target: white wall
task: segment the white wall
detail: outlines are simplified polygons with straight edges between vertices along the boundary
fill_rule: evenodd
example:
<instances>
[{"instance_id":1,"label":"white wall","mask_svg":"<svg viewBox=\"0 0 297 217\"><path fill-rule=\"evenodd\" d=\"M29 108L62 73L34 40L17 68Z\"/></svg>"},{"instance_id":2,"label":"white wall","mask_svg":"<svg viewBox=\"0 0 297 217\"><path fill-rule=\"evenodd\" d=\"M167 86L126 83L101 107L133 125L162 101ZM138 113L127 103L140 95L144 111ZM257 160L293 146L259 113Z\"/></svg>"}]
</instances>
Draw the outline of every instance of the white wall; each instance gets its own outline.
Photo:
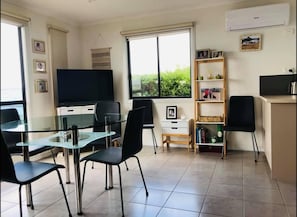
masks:
<instances>
[{"instance_id":1,"label":"white wall","mask_svg":"<svg viewBox=\"0 0 297 217\"><path fill-rule=\"evenodd\" d=\"M124 38L120 35L120 31L180 23L191 21L196 22L195 37L196 49L208 48L212 49L223 50L227 60L227 67L229 86L228 95L241 95L245 94L259 96L259 75L282 74L284 68L296 67L296 0L285 1L281 0L255 0L242 3L210 8L186 10L150 16L123 19L116 21L87 26L80 28L70 23L43 16L42 12L39 14L1 2L1 9L32 18L29 27L29 39L33 38L47 41L47 24L56 25L68 30L68 64L70 68L91 68L91 58L90 49L97 48L111 47L111 59L114 72L114 83L116 100L120 101L123 113L131 108L128 91L128 80L126 46ZM291 17L289 26L270 27L232 32L226 32L224 28L225 23L224 19L225 11L233 9L257 6L282 2L289 2L291 7ZM48 54L41 56L32 53L29 46L28 55L28 80L30 91L28 102L32 116L38 116L45 113L49 114L54 112L52 97L52 86L49 87L49 93L38 94L34 93L33 81L41 76L32 72L32 62L34 58L44 58L48 62ZM154 99L156 132L159 146L161 142L159 120L165 117L165 109L167 105L177 105L179 115L183 114L187 117L193 117L194 106L193 99ZM239 52L239 35L247 33L261 33L263 37L263 47L261 51L249 52ZM236 133L229 148L251 150L252 148L250 136L242 133ZM260 147L262 142L261 109L259 102L256 98L257 137ZM151 136L149 131L144 134L144 145L151 145ZM50 72L43 76L50 80Z\"/></svg>"},{"instance_id":2,"label":"white wall","mask_svg":"<svg viewBox=\"0 0 297 217\"><path fill-rule=\"evenodd\" d=\"M259 75L282 74L284 68L289 68L296 67L296 1L290 0L291 12L291 20L289 26L268 27L263 28L230 32L225 32L225 22L224 18L226 10L264 5L274 3L289 2L287 1L266 1L262 0L224 6L175 12L151 16L146 16L128 19L124 19L108 23L82 27L82 64L84 68L89 68L91 64L90 49L95 48L112 47L111 52L112 69L114 70L114 82L116 97L121 103L123 112L131 108L131 100L129 100L128 87L128 79L126 51L126 46L124 38L120 34L121 31L148 27L160 26L185 22L192 21L196 22L195 33L195 37L196 49L201 49L208 48L212 49L223 50L227 60L228 86L228 95L248 95L259 96ZM192 99L154 99L155 110L154 110L156 129L158 144L161 145L159 120L165 117L165 109L167 105L178 105L178 114L182 114L188 117L193 117L194 104ZM263 37L262 51L246 52L239 52L239 35L247 33L261 33ZM236 149L252 150L252 141L249 134L241 133L231 134L232 138L229 148ZM262 142L261 109L259 100L256 98L256 107L257 129L256 135L260 146ZM151 145L151 136L149 130L144 136L144 145Z\"/></svg>"}]
</instances>

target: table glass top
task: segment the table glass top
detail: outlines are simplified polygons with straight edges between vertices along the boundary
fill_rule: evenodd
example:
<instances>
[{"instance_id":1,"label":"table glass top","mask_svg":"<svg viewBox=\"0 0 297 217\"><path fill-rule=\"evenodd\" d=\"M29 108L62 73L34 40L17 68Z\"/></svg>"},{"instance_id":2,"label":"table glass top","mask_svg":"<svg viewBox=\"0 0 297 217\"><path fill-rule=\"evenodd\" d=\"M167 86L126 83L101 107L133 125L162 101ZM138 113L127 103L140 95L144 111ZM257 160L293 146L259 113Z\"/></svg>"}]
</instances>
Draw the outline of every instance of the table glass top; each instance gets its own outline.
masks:
<instances>
[{"instance_id":1,"label":"table glass top","mask_svg":"<svg viewBox=\"0 0 297 217\"><path fill-rule=\"evenodd\" d=\"M1 130L11 132L55 132L69 130L75 125L79 129L84 129L96 127L103 127L107 125L111 125L116 123L120 123L125 121L125 116L123 115L115 114L111 113L107 113L104 117L99 118L92 114L67 115L56 116L38 117L29 119L26 121L14 121L3 124L1 124Z\"/></svg>"}]
</instances>

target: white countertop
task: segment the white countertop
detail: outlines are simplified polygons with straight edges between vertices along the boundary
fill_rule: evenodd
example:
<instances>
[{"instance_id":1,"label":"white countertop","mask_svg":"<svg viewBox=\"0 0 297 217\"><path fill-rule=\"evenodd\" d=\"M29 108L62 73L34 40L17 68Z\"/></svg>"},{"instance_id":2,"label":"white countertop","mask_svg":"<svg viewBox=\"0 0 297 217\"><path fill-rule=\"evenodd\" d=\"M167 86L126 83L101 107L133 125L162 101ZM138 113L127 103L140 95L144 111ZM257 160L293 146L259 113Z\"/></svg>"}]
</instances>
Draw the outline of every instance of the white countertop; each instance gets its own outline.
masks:
<instances>
[{"instance_id":1,"label":"white countertop","mask_svg":"<svg viewBox=\"0 0 297 217\"><path fill-rule=\"evenodd\" d=\"M260 96L261 99L268 103L295 103L296 105L297 101L297 96L295 95L283 95L281 96Z\"/></svg>"}]
</instances>

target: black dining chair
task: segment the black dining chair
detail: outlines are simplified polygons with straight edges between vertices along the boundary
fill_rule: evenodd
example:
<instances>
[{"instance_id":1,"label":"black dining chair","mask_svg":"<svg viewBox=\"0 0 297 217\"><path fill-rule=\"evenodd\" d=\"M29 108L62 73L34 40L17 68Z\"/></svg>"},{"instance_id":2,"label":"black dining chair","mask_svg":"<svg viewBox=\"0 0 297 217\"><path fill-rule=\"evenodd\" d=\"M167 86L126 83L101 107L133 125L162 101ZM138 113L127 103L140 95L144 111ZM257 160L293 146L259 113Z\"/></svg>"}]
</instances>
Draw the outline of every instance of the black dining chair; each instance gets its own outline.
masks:
<instances>
[{"instance_id":1,"label":"black dining chair","mask_svg":"<svg viewBox=\"0 0 297 217\"><path fill-rule=\"evenodd\" d=\"M22 142L22 137L21 133L13 132L2 132L5 141L11 154L22 154L22 147L16 145L17 143ZM20 117L17 110L14 108L9 108L7 109L1 109L0 111L0 115L1 119L0 120L0 124L2 124L13 121L19 121ZM29 156L34 156L43 152L46 151L50 150L54 162L56 163L55 159L55 155L53 151L53 147L47 146L30 146L29 149Z\"/></svg>"},{"instance_id":2,"label":"black dining chair","mask_svg":"<svg viewBox=\"0 0 297 217\"><path fill-rule=\"evenodd\" d=\"M124 216L123 194L122 190L122 186L121 169L120 164L130 158L134 156L137 160L143 182L146 192L146 196L148 196L148 193L144 178L139 159L136 155L138 153L142 150L142 133L144 108L134 109L129 111L126 124L122 145L121 147L110 147L104 150L100 150L81 159L81 161L85 161L84 166L83 174L82 189L84 185L85 175L87 162L91 161L106 164L104 165L116 166L118 167L119 175L120 190L122 211L122 216ZM107 173L105 181L107 184Z\"/></svg>"},{"instance_id":3,"label":"black dining chair","mask_svg":"<svg viewBox=\"0 0 297 217\"><path fill-rule=\"evenodd\" d=\"M252 96L231 96L229 102L229 108L227 118L227 123L223 128L223 129L225 133L224 138L227 143L227 132L232 132L236 131L241 132L250 132L252 137L253 149L255 157L255 161L256 163L260 152L259 151L256 139L255 132L255 120L254 101L254 97Z\"/></svg>"},{"instance_id":4,"label":"black dining chair","mask_svg":"<svg viewBox=\"0 0 297 217\"><path fill-rule=\"evenodd\" d=\"M120 107L120 102L112 101L100 101L95 104L95 108L94 123L93 132L104 132L105 130L105 126L101 124L102 120L104 120L105 116L109 115L116 119L120 119L121 110ZM117 122L119 123L113 123L111 126L111 131L115 131L115 134L111 136L111 141L114 146L120 146L121 140L121 122ZM92 147L92 151L104 149L106 148L106 138L102 138L94 141L88 144L87 147ZM94 164L92 164L92 168L94 168ZM128 171L128 167L126 163L126 167Z\"/></svg>"},{"instance_id":5,"label":"black dining chair","mask_svg":"<svg viewBox=\"0 0 297 217\"><path fill-rule=\"evenodd\" d=\"M153 142L154 153L156 154L157 143L154 131L153 111L153 101L150 99L134 99L132 105L132 109L138 108L141 107L145 107L143 129L151 129L152 136Z\"/></svg>"},{"instance_id":6,"label":"black dining chair","mask_svg":"<svg viewBox=\"0 0 297 217\"><path fill-rule=\"evenodd\" d=\"M100 101L95 104L95 106L94 125L93 130L95 132L104 132L105 130L105 126L101 124L100 124L106 115L110 115L114 118L120 118L121 111L120 108L120 102L110 101ZM111 136L112 143L116 146L120 144L121 134L121 123L119 122L117 123L113 123L111 126L111 131L115 131L115 134ZM87 145L88 146L92 146L92 150L95 151L96 147L98 149L105 149L106 145L105 138L101 139L99 139L92 142Z\"/></svg>"},{"instance_id":7,"label":"black dining chair","mask_svg":"<svg viewBox=\"0 0 297 217\"><path fill-rule=\"evenodd\" d=\"M22 208L22 200L21 189L23 185L31 184L33 182L41 178L54 171L56 171L59 179L60 184L62 188L63 193L66 203L69 215L72 216L70 210L62 180L59 169L65 167L62 165L50 163L38 162L28 161L24 161L18 162L14 164L7 146L1 131L0 134L0 145L1 149L0 156L1 156L0 175L1 181L17 184L19 185L19 200L20 216L23 217ZM30 196L31 200L31 209L35 209L34 208L32 197L32 192Z\"/></svg>"}]
</instances>

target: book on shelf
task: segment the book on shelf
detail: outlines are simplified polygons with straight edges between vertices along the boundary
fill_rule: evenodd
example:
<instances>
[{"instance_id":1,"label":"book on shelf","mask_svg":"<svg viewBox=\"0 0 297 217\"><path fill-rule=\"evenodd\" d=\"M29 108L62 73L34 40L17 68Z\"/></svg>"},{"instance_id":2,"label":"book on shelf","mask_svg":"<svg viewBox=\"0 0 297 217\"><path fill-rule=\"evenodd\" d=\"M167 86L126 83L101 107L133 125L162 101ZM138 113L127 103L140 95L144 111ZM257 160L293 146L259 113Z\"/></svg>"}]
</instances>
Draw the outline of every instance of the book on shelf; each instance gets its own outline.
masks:
<instances>
[{"instance_id":1,"label":"book on shelf","mask_svg":"<svg viewBox=\"0 0 297 217\"><path fill-rule=\"evenodd\" d=\"M196 127L196 143L207 143L208 141L208 129L206 128L200 127Z\"/></svg>"}]
</instances>

